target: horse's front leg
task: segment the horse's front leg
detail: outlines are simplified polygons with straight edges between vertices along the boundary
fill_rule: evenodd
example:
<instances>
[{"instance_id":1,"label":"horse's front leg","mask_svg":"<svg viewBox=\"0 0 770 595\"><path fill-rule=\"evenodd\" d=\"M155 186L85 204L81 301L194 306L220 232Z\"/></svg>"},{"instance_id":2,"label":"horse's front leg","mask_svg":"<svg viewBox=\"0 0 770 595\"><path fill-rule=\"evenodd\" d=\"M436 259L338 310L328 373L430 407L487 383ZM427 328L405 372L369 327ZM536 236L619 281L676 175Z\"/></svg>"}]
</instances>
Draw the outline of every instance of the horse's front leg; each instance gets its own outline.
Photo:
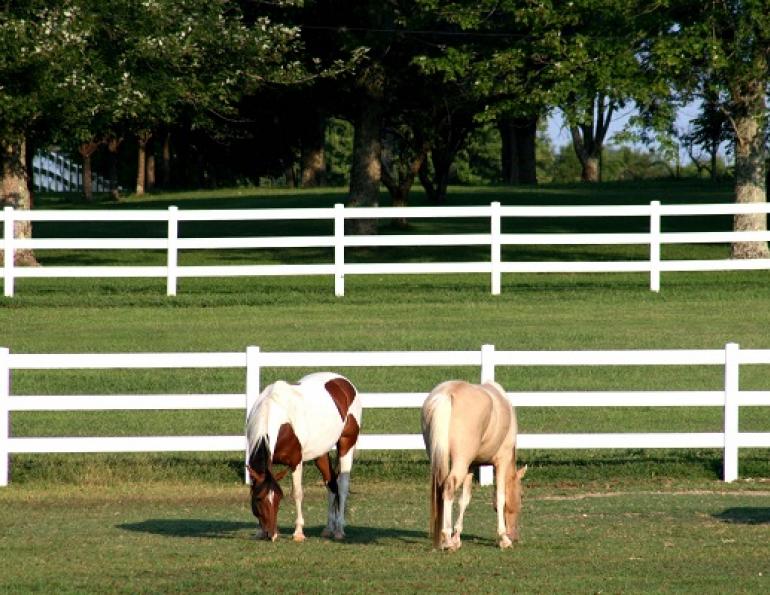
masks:
<instances>
[{"instance_id":1,"label":"horse's front leg","mask_svg":"<svg viewBox=\"0 0 770 595\"><path fill-rule=\"evenodd\" d=\"M454 534L451 541L455 548L461 547L461 534L463 530L463 521L465 511L471 499L471 495L473 475L472 473L468 473L464 479L462 485L462 491L459 503L459 509L457 518L454 527Z\"/></svg>"},{"instance_id":2,"label":"horse's front leg","mask_svg":"<svg viewBox=\"0 0 770 595\"><path fill-rule=\"evenodd\" d=\"M293 540L297 542L302 542L306 539L303 531L304 523L304 518L302 512L303 489L302 484L302 462L300 462L292 474L292 478L293 488L292 493L296 510L295 530L293 536Z\"/></svg>"},{"instance_id":3,"label":"horse's front leg","mask_svg":"<svg viewBox=\"0 0 770 595\"><path fill-rule=\"evenodd\" d=\"M496 465L495 470L496 503L495 507L497 515L497 526L498 544L501 549L505 549L509 548L513 545L508 533L505 521L506 485L506 470L503 465Z\"/></svg>"}]
</instances>

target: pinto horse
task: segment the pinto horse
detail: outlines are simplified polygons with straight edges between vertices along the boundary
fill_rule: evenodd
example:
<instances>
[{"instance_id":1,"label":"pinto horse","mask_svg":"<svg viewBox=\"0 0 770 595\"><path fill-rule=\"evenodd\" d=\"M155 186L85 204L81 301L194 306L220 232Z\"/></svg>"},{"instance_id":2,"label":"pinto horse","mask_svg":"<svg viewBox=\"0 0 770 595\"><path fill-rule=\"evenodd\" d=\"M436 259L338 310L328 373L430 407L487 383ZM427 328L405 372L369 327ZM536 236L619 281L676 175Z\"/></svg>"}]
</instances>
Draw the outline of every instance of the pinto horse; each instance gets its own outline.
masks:
<instances>
[{"instance_id":1,"label":"pinto horse","mask_svg":"<svg viewBox=\"0 0 770 595\"><path fill-rule=\"evenodd\" d=\"M293 539L299 542L304 541L302 505L302 462L312 460L320 471L328 490L328 523L322 534L343 540L345 506L349 491L349 477L362 417L362 406L355 387L347 378L331 372L320 372L305 376L294 386L280 380L266 387L252 408L247 419L246 428L249 455L247 468L251 481L250 491L252 512L258 520L258 538L274 540L278 537L277 522L278 510L283 494L279 482L291 469L293 481L293 497L296 507L296 519ZM340 471L333 468L329 452L336 446ZM274 473L274 464L286 465L286 469Z\"/></svg>"},{"instance_id":2,"label":"pinto horse","mask_svg":"<svg viewBox=\"0 0 770 595\"><path fill-rule=\"evenodd\" d=\"M434 546L442 549L455 550L460 547L464 513L470 501L473 474L469 472L469 467L481 464L491 464L495 467L496 489L493 503L497 513L498 546L503 549L511 547L513 541L518 541L518 518L521 510L522 480L527 468L516 469L517 422L514 410L501 386L493 382L477 385L461 381L447 381L436 386L423 403L421 415L422 431L431 466L431 534ZM452 509L455 492L461 484L462 490L458 515L452 535Z\"/></svg>"}]
</instances>

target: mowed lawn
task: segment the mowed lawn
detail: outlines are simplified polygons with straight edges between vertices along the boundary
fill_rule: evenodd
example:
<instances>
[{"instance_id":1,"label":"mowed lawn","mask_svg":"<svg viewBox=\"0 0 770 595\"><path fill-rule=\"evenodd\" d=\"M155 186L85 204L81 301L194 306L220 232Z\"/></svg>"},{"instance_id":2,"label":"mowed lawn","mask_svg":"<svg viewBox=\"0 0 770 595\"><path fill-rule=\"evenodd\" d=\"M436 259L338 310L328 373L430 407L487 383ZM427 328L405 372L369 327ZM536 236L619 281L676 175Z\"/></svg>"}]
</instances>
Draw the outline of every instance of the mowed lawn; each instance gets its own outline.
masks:
<instances>
[{"instance_id":1,"label":"mowed lawn","mask_svg":"<svg viewBox=\"0 0 770 595\"><path fill-rule=\"evenodd\" d=\"M427 483L416 481L358 481L354 480L349 512L348 537L343 543L321 539L325 496L317 481L309 481L305 510L307 541L299 545L291 541L293 506L283 506L279 525L283 535L276 543L256 541L245 487L232 484L125 484L111 487L53 486L44 489L12 488L0 491L0 558L3 562L0 591L15 593L40 592L287 592L292 593L387 592L538 592L632 592L761 593L770 589L770 559L766 535L770 524L770 491L741 489L661 490L654 485L629 491L602 490L595 492L565 488L530 489L526 495L521 542L505 552L496 548L490 488L477 488L466 517L464 545L457 553L433 551L427 536Z\"/></svg>"},{"instance_id":2,"label":"mowed lawn","mask_svg":"<svg viewBox=\"0 0 770 595\"><path fill-rule=\"evenodd\" d=\"M519 591L534 592L641 591L760 592L769 589L770 455L765 449L742 449L739 482L722 484L719 450L638 450L619 447L610 451L522 451L520 460L529 464L522 543L509 553L496 550L490 488L477 488L466 525L467 544L453 556L433 552L427 539L427 464L423 452L360 452L354 473L349 540L341 545L320 540L324 497L314 469L308 469L307 522L311 539L306 543L255 543L240 454L14 455L10 487L0 489L0 592L266 591L311 592L352 591ZM504 275L501 296L491 296L486 275L372 276L346 278L346 297L334 298L332 278L182 279L177 298L166 297L164 280L18 280L16 297L0 299L0 344L18 353L93 352L237 351L256 344L264 351L387 350L474 350L489 342L499 349L603 349L720 348L733 341L745 348L770 348L770 272L663 274L661 293L650 293L645 274ZM243 412L162 412L13 413L10 424L13 436L76 435L238 434L243 430ZM239 370L14 372L13 394L122 394L164 392L243 392L244 376ZM723 385L721 368L694 367L498 368L497 377L508 390L719 390ZM520 408L521 432L720 431L719 408L641 408ZM501 202L508 204L577 204L728 201L729 187L665 182L657 185L454 190L449 204ZM161 195L94 208L195 208L329 205L345 198L343 194L257 191ZM478 368L385 369L371 368L341 369L365 392L425 391L448 377L478 378ZM419 432L417 410L369 410L364 412L364 432ZM61 266L69 261L123 264L162 254L39 253L42 264ZM510 254L511 258L645 258L639 247L583 251ZM770 432L770 407L742 408L740 422L742 431ZM741 370L741 388L770 389L770 369L748 365ZM233 263L281 261L295 254L228 253ZM278 378L295 379L307 370L263 369L263 384ZM726 258L726 246L676 247L712 258ZM294 508L289 500L280 511L282 532L290 534ZM465 258L440 252L394 254L409 259ZM83 233L69 224L63 228L35 228L42 236ZM41 205L64 209L78 207L43 197ZM691 222L693 227L721 228L730 221ZM591 222L590 231L612 231L616 223ZM189 262L210 262L212 255L190 254ZM361 252L354 257L377 261L377 254ZM133 228L122 233L141 235L148 230ZM422 222L410 230L428 233Z\"/></svg>"}]
</instances>

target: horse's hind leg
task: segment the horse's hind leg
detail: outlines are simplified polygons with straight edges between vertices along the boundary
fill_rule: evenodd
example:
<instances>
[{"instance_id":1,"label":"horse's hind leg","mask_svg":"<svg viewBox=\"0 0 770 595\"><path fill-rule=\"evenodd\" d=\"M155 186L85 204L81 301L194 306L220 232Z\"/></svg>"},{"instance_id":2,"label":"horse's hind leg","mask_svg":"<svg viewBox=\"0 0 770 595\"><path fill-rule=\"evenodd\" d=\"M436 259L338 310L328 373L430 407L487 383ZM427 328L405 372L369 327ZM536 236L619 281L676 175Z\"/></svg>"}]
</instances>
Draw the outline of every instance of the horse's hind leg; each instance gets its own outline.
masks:
<instances>
[{"instance_id":1,"label":"horse's hind leg","mask_svg":"<svg viewBox=\"0 0 770 595\"><path fill-rule=\"evenodd\" d=\"M341 539L345 537L344 529L346 505L349 493L350 478L350 474L352 467L354 452L353 448L340 458L340 471L337 479L338 487L338 497L337 516L336 518L337 522L334 533L335 539Z\"/></svg>"},{"instance_id":2,"label":"horse's hind leg","mask_svg":"<svg viewBox=\"0 0 770 595\"><path fill-rule=\"evenodd\" d=\"M304 518L302 512L303 489L302 484L302 463L300 462L292 474L292 478L293 486L292 493L295 504L296 513L295 530L293 536L293 540L297 542L301 542L305 540L305 536L303 531L304 523Z\"/></svg>"},{"instance_id":3,"label":"horse's hind leg","mask_svg":"<svg viewBox=\"0 0 770 595\"><path fill-rule=\"evenodd\" d=\"M321 474L326 485L328 493L328 511L327 524L322 533L322 537L330 537L334 535L335 527L337 523L336 519L337 515L337 508L339 490L337 481L337 477L332 467L331 460L328 453L315 460L315 463Z\"/></svg>"},{"instance_id":4,"label":"horse's hind leg","mask_svg":"<svg viewBox=\"0 0 770 595\"><path fill-rule=\"evenodd\" d=\"M454 527L454 534L452 538L452 544L457 548L461 547L461 535L463 528L464 513L471 499L471 495L473 475L472 473L468 473L463 481L461 496L459 502L459 509L457 518Z\"/></svg>"}]
</instances>

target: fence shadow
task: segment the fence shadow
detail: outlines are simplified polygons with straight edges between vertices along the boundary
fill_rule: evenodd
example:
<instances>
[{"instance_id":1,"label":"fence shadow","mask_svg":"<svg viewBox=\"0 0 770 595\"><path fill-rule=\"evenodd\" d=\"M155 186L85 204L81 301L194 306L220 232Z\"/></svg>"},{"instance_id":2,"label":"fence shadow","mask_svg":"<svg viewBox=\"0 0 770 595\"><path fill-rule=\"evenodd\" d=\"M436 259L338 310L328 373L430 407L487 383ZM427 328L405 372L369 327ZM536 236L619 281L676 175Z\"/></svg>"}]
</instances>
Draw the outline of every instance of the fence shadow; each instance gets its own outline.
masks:
<instances>
[{"instance_id":1,"label":"fence shadow","mask_svg":"<svg viewBox=\"0 0 770 595\"><path fill-rule=\"evenodd\" d=\"M750 525L770 525L770 507L756 507L748 506L746 507L734 507L726 509L719 513L713 515L714 517L727 523Z\"/></svg>"}]
</instances>

